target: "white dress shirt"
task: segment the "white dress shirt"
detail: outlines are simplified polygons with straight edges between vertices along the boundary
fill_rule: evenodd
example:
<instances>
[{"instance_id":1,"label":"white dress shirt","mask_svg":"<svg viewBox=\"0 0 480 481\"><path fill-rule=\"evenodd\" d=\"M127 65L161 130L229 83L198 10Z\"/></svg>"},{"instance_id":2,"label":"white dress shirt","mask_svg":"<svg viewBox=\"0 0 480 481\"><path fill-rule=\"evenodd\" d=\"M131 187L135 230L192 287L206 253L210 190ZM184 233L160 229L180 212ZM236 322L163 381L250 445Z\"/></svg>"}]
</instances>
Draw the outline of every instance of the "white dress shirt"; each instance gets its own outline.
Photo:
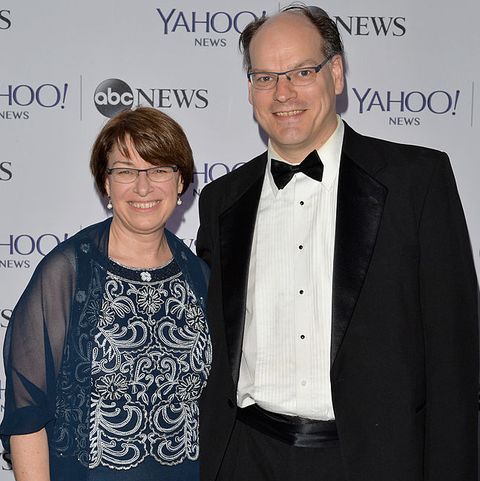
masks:
<instances>
[{"instance_id":1,"label":"white dress shirt","mask_svg":"<svg viewBox=\"0 0 480 481\"><path fill-rule=\"evenodd\" d=\"M338 117L336 130L318 152L325 167L321 183L301 173L296 174L283 190L279 190L274 183L270 169L271 159L283 160L269 144L267 166L256 221L249 270L244 337L236 403L242 408L255 403L269 411L314 419L327 420L334 419L330 381L330 354L332 311L332 285L338 176L344 131L343 121Z\"/></svg>"}]
</instances>

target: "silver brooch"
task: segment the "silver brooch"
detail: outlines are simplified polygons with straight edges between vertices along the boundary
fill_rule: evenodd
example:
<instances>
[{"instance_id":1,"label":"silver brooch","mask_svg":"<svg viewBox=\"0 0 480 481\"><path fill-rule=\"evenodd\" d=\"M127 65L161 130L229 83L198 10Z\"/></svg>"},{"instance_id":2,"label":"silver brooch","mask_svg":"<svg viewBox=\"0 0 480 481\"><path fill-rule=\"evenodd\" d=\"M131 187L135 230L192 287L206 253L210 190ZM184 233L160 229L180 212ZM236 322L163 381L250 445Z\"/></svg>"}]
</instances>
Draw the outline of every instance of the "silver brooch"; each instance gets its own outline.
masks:
<instances>
[{"instance_id":1,"label":"silver brooch","mask_svg":"<svg viewBox=\"0 0 480 481\"><path fill-rule=\"evenodd\" d=\"M151 274L148 272L144 271L140 273L140 274L142 281L146 281L147 282L151 281Z\"/></svg>"}]
</instances>

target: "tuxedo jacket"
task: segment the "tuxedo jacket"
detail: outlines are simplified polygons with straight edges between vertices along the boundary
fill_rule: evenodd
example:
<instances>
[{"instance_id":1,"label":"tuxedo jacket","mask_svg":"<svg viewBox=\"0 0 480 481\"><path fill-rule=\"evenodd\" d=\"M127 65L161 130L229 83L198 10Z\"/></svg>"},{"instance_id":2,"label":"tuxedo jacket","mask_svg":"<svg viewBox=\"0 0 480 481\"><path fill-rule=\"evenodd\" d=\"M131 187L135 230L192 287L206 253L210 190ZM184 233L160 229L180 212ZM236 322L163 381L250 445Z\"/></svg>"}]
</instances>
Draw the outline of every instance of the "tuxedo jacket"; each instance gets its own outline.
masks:
<instances>
[{"instance_id":1,"label":"tuxedo jacket","mask_svg":"<svg viewBox=\"0 0 480 481\"><path fill-rule=\"evenodd\" d=\"M330 376L333 404L345 470L349 481L471 481L477 480L477 404L478 368L477 283L464 216L447 154L425 148L398 144L359 135L346 124L339 173L333 276L331 362ZM215 481L234 425L236 413L236 391L242 347L250 255L257 211L267 160L266 152L205 187L200 198L200 225L197 241L197 252L211 267L208 312L213 344L213 363L208 385L201 400L200 451L202 481Z\"/></svg>"}]
</instances>

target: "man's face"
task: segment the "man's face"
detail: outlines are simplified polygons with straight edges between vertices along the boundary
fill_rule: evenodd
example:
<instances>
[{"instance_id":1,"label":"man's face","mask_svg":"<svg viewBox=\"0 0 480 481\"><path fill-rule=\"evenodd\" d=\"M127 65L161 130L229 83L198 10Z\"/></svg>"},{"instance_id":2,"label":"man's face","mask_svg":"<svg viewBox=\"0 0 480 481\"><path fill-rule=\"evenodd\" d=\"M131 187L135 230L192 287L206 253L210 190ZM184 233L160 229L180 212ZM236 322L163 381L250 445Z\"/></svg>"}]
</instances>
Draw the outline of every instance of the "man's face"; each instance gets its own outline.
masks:
<instances>
[{"instance_id":1,"label":"man's face","mask_svg":"<svg viewBox=\"0 0 480 481\"><path fill-rule=\"evenodd\" d=\"M293 163L299 162L314 149L318 149L330 136L336 128L336 96L343 91L343 65L341 57L337 55L317 73L314 82L306 86L294 87L285 75L280 76L276 87L270 90L257 90L249 82L249 100L253 107L256 119L268 135L276 152L286 160ZM249 49L253 71L281 72L300 67L311 67L320 64L325 58L322 50L323 40L317 30L305 17L291 13L283 13L266 22L253 37Z\"/></svg>"}]
</instances>

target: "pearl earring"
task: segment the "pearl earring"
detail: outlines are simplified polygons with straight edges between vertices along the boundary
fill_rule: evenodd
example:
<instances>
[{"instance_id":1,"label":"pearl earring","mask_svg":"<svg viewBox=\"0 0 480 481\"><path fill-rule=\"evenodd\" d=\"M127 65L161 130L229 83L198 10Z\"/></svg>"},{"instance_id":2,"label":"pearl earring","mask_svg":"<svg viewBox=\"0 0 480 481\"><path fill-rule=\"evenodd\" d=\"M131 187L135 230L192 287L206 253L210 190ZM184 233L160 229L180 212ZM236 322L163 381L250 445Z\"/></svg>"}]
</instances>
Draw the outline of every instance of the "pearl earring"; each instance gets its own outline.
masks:
<instances>
[{"instance_id":1,"label":"pearl earring","mask_svg":"<svg viewBox=\"0 0 480 481\"><path fill-rule=\"evenodd\" d=\"M108 198L108 202L106 206L106 207L108 210L112 210L113 207L110 197Z\"/></svg>"},{"instance_id":2,"label":"pearl earring","mask_svg":"<svg viewBox=\"0 0 480 481\"><path fill-rule=\"evenodd\" d=\"M182 205L182 201L180 197L180 194L178 194L177 203L176 201L177 206L178 206Z\"/></svg>"}]
</instances>

